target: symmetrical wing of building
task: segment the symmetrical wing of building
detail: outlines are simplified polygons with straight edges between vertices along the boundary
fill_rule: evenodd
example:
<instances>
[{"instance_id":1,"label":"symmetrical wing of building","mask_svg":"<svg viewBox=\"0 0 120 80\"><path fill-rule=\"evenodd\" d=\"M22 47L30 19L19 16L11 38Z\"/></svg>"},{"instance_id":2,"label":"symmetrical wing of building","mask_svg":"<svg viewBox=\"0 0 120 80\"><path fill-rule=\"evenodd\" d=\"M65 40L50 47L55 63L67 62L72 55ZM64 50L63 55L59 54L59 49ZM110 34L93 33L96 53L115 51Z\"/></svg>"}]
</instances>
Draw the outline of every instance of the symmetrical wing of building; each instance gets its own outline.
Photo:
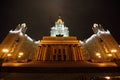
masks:
<instances>
[{"instance_id":1,"label":"symmetrical wing of building","mask_svg":"<svg viewBox=\"0 0 120 80\"><path fill-rule=\"evenodd\" d=\"M94 32L94 34L86 40L84 41L78 40L76 36L70 36L69 33L68 27L65 26L64 23L60 17L55 23L55 26L52 27L50 32L50 36L43 36L43 38L37 41L36 41L29 37L26 33L27 28L25 23L21 24L18 25L15 30L10 30L8 34L5 38L0 45L0 58L2 58L5 60L23 60L42 61L75 61L73 62L80 61L89 60L93 61L98 62L110 61L114 59L119 59L120 57L120 49L118 44L111 34L110 31L104 29L101 25L97 24L94 24L92 28Z\"/></svg>"}]
</instances>

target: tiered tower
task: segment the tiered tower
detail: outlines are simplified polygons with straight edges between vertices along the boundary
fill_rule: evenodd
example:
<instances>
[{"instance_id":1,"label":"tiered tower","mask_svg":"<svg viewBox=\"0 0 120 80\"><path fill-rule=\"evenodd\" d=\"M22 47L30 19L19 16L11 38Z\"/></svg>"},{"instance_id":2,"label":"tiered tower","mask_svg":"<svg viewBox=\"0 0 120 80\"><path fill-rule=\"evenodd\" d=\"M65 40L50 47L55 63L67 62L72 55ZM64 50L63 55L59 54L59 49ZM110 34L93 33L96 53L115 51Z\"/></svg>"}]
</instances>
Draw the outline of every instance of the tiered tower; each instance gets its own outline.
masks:
<instances>
[{"instance_id":1,"label":"tiered tower","mask_svg":"<svg viewBox=\"0 0 120 80\"><path fill-rule=\"evenodd\" d=\"M94 24L92 30L93 28L94 34L83 43L84 44L83 46L85 50L84 51L86 52L83 52L83 55L85 55L85 59L89 59L88 58L93 60L96 61L110 61L114 59L115 58L120 58L120 54L118 53L120 53L120 49L118 44L111 34L110 35L110 31L106 30L104 30L104 28L99 24Z\"/></svg>"},{"instance_id":2,"label":"tiered tower","mask_svg":"<svg viewBox=\"0 0 120 80\"><path fill-rule=\"evenodd\" d=\"M64 23L60 17L55 24L55 25L56 26L51 28L51 32L50 36L44 36L42 40L40 41L38 49L36 54L35 55L35 60L40 61L78 61L83 60L83 58L80 46L81 45L77 39L77 37L75 36L69 36L69 32L67 27L64 26Z\"/></svg>"},{"instance_id":3,"label":"tiered tower","mask_svg":"<svg viewBox=\"0 0 120 80\"><path fill-rule=\"evenodd\" d=\"M52 27L50 32L50 36L55 36L53 37L57 36L61 36L68 37L69 35L68 27L65 26L64 23L60 17L59 18L57 21L56 23L55 21L55 26Z\"/></svg>"},{"instance_id":4,"label":"tiered tower","mask_svg":"<svg viewBox=\"0 0 120 80\"><path fill-rule=\"evenodd\" d=\"M0 47L0 58L4 58L6 60L12 60L10 59L14 60L19 59L17 60L22 59L28 59L28 58L32 59L32 55L31 57L30 55L35 53L35 49L34 47L35 45L33 39L31 38L26 34L25 35L27 28L25 23L21 23L23 24L19 24L16 28L15 30L10 30L8 34L3 41Z\"/></svg>"}]
</instances>

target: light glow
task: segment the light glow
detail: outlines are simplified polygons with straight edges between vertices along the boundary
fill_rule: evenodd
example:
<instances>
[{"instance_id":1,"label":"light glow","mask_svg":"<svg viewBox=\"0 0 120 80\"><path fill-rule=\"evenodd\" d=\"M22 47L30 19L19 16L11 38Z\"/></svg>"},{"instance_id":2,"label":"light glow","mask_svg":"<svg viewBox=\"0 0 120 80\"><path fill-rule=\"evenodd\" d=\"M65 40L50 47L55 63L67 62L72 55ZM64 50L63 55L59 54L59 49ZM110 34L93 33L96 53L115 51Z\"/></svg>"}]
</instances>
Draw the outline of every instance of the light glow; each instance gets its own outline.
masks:
<instances>
[{"instance_id":1,"label":"light glow","mask_svg":"<svg viewBox=\"0 0 120 80\"><path fill-rule=\"evenodd\" d=\"M23 36L23 33L21 32L18 34L21 36Z\"/></svg>"},{"instance_id":2,"label":"light glow","mask_svg":"<svg viewBox=\"0 0 120 80\"><path fill-rule=\"evenodd\" d=\"M100 53L96 53L96 56L99 58L101 58L101 54Z\"/></svg>"},{"instance_id":3,"label":"light glow","mask_svg":"<svg viewBox=\"0 0 120 80\"><path fill-rule=\"evenodd\" d=\"M39 44L40 42L40 40L34 42L35 44Z\"/></svg>"},{"instance_id":4,"label":"light glow","mask_svg":"<svg viewBox=\"0 0 120 80\"><path fill-rule=\"evenodd\" d=\"M118 51L116 49L112 49L111 52L114 53Z\"/></svg>"},{"instance_id":5,"label":"light glow","mask_svg":"<svg viewBox=\"0 0 120 80\"><path fill-rule=\"evenodd\" d=\"M98 35L94 34L92 36L88 38L85 42L87 43L93 40L93 38L94 38Z\"/></svg>"},{"instance_id":6,"label":"light glow","mask_svg":"<svg viewBox=\"0 0 120 80\"><path fill-rule=\"evenodd\" d=\"M6 53L10 51L7 49L2 49L2 52Z\"/></svg>"},{"instance_id":7,"label":"light glow","mask_svg":"<svg viewBox=\"0 0 120 80\"><path fill-rule=\"evenodd\" d=\"M96 56L100 56L101 54L100 53L96 53Z\"/></svg>"},{"instance_id":8,"label":"light glow","mask_svg":"<svg viewBox=\"0 0 120 80\"><path fill-rule=\"evenodd\" d=\"M21 25L22 27L26 27L26 23L22 23Z\"/></svg>"},{"instance_id":9,"label":"light glow","mask_svg":"<svg viewBox=\"0 0 120 80\"><path fill-rule=\"evenodd\" d=\"M29 41L33 42L33 39L31 38L26 34L25 35Z\"/></svg>"},{"instance_id":10,"label":"light glow","mask_svg":"<svg viewBox=\"0 0 120 80\"><path fill-rule=\"evenodd\" d=\"M23 52L19 52L18 57L19 58L20 58L25 54Z\"/></svg>"},{"instance_id":11,"label":"light glow","mask_svg":"<svg viewBox=\"0 0 120 80\"><path fill-rule=\"evenodd\" d=\"M9 57L12 56L10 53L6 55Z\"/></svg>"},{"instance_id":12,"label":"light glow","mask_svg":"<svg viewBox=\"0 0 120 80\"><path fill-rule=\"evenodd\" d=\"M103 77L106 79L109 80L111 79L110 76Z\"/></svg>"},{"instance_id":13,"label":"light glow","mask_svg":"<svg viewBox=\"0 0 120 80\"><path fill-rule=\"evenodd\" d=\"M17 31L10 30L9 32L12 33L17 33L21 32L21 30L17 30Z\"/></svg>"},{"instance_id":14,"label":"light glow","mask_svg":"<svg viewBox=\"0 0 120 80\"><path fill-rule=\"evenodd\" d=\"M67 28L64 24L64 23L60 17L57 21L56 23L55 21L55 26L51 27L50 36L56 37L58 35L63 35L65 37L69 36L68 26Z\"/></svg>"},{"instance_id":15,"label":"light glow","mask_svg":"<svg viewBox=\"0 0 120 80\"><path fill-rule=\"evenodd\" d=\"M109 30L105 31L98 30L98 34L97 32L98 35L103 34L110 34L110 31Z\"/></svg>"},{"instance_id":16,"label":"light glow","mask_svg":"<svg viewBox=\"0 0 120 80\"><path fill-rule=\"evenodd\" d=\"M21 52L20 51L19 56L23 56L23 54L25 53Z\"/></svg>"},{"instance_id":17,"label":"light glow","mask_svg":"<svg viewBox=\"0 0 120 80\"><path fill-rule=\"evenodd\" d=\"M94 28L99 26L97 25L99 24L94 23L93 26Z\"/></svg>"},{"instance_id":18,"label":"light glow","mask_svg":"<svg viewBox=\"0 0 120 80\"><path fill-rule=\"evenodd\" d=\"M113 54L108 54L109 57L113 56L111 55Z\"/></svg>"},{"instance_id":19,"label":"light glow","mask_svg":"<svg viewBox=\"0 0 120 80\"><path fill-rule=\"evenodd\" d=\"M62 23L63 22L62 19L58 19L57 23Z\"/></svg>"},{"instance_id":20,"label":"light glow","mask_svg":"<svg viewBox=\"0 0 120 80\"><path fill-rule=\"evenodd\" d=\"M98 56L98 58L101 58L101 56Z\"/></svg>"},{"instance_id":21,"label":"light glow","mask_svg":"<svg viewBox=\"0 0 120 80\"><path fill-rule=\"evenodd\" d=\"M19 58L21 58L20 54L18 57Z\"/></svg>"}]
</instances>

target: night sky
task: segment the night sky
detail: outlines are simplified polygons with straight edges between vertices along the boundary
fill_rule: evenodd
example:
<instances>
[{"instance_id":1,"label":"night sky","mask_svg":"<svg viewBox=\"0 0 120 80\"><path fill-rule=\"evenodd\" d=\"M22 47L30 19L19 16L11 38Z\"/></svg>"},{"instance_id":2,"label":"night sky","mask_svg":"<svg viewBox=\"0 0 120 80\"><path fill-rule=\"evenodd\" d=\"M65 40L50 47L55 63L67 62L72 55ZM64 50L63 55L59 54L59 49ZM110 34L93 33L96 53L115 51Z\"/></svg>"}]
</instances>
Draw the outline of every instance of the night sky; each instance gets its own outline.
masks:
<instances>
[{"instance_id":1,"label":"night sky","mask_svg":"<svg viewBox=\"0 0 120 80\"><path fill-rule=\"evenodd\" d=\"M69 27L70 35L73 36L73 35L77 36L79 40L83 40L88 38L89 37L93 34L92 27L93 23L98 23L102 25L106 29L110 30L111 33L118 43L120 43L120 31L119 27L120 21L120 17L119 0L1 0L0 3L0 41L2 41L9 31L10 30L15 28L18 24L25 22L27 25L28 29L26 33L32 38L36 40L42 39L42 37L46 35L50 35L50 29L53 25L54 27L55 22L58 18L59 14L60 15L65 23L66 26Z\"/></svg>"}]
</instances>

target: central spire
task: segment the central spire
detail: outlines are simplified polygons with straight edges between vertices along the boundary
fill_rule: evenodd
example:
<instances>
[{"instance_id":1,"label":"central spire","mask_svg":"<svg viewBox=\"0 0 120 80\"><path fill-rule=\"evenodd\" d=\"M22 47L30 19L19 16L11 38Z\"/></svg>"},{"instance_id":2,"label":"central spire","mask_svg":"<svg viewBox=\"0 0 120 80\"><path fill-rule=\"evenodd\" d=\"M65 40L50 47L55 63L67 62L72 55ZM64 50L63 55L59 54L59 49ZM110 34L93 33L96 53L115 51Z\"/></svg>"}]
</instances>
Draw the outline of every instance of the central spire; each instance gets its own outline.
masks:
<instances>
[{"instance_id":1,"label":"central spire","mask_svg":"<svg viewBox=\"0 0 120 80\"><path fill-rule=\"evenodd\" d=\"M57 23L62 23L63 22L61 18L61 16L59 16L59 20L58 18Z\"/></svg>"},{"instance_id":2,"label":"central spire","mask_svg":"<svg viewBox=\"0 0 120 80\"><path fill-rule=\"evenodd\" d=\"M50 32L50 36L54 36L61 35L64 37L70 36L69 35L68 27L65 26L63 21L62 20L60 16L59 16L58 20L55 22L55 26L52 27Z\"/></svg>"}]
</instances>

